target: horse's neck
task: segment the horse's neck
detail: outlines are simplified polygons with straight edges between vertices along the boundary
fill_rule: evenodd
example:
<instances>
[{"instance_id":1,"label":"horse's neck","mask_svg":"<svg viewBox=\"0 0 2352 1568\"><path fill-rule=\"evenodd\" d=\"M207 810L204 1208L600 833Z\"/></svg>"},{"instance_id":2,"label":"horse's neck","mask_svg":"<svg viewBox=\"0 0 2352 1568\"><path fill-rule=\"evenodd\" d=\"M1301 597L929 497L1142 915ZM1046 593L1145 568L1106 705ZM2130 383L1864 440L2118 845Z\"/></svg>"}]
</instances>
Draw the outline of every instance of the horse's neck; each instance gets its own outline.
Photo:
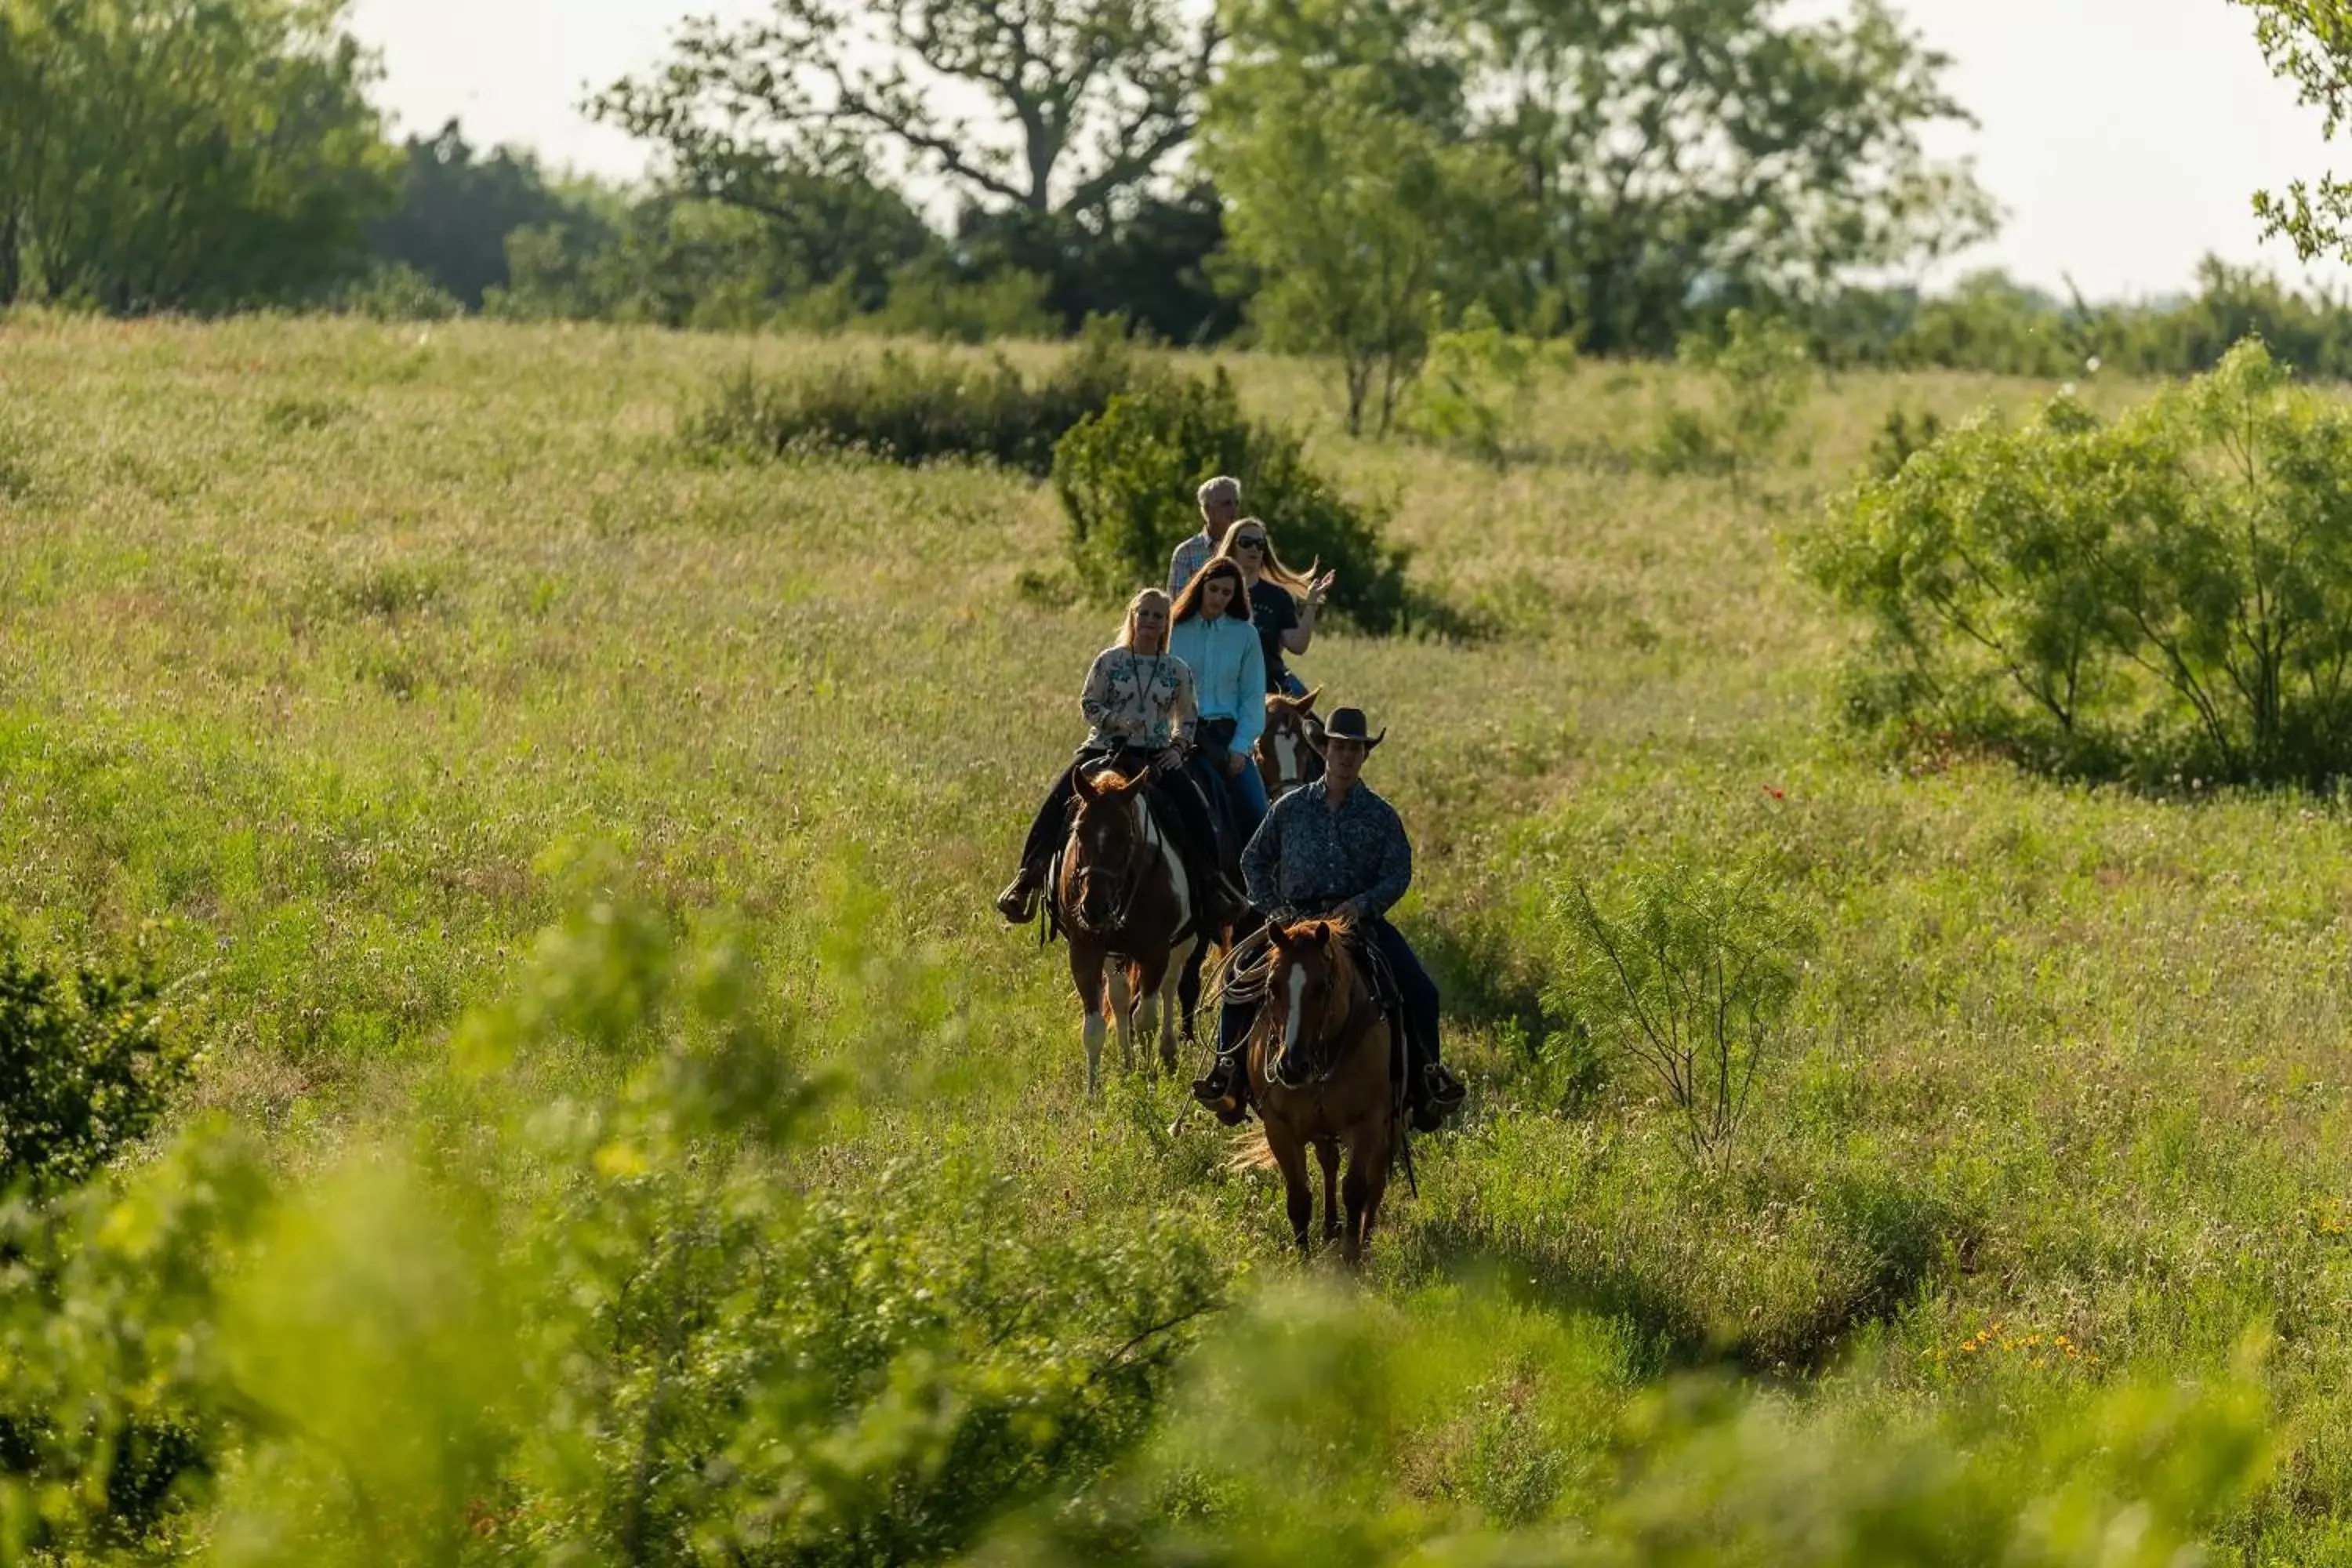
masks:
<instances>
[{"instance_id":1,"label":"horse's neck","mask_svg":"<svg viewBox=\"0 0 2352 1568\"><path fill-rule=\"evenodd\" d=\"M1334 972L1331 987L1342 1005L1343 1015L1353 1010L1360 995L1368 990L1364 975L1347 948L1346 940L1334 932L1330 949Z\"/></svg>"}]
</instances>

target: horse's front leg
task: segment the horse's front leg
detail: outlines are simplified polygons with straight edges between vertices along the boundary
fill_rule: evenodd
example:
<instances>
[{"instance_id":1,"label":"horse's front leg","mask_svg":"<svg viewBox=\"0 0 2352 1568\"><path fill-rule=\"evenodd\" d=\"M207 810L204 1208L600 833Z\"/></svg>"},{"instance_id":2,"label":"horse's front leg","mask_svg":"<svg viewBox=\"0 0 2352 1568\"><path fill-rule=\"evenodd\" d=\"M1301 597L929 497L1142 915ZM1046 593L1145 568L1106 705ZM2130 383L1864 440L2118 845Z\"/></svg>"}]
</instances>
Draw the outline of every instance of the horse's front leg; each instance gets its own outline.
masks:
<instances>
[{"instance_id":1,"label":"horse's front leg","mask_svg":"<svg viewBox=\"0 0 2352 1568\"><path fill-rule=\"evenodd\" d=\"M1327 1137L1315 1139L1313 1146L1324 1180L1323 1211L1324 1215L1323 1238L1326 1244L1342 1236L1338 1187L1339 1183L1339 1150L1335 1140Z\"/></svg>"},{"instance_id":2,"label":"horse's front leg","mask_svg":"<svg viewBox=\"0 0 2352 1568\"><path fill-rule=\"evenodd\" d=\"M1348 1170L1343 1185L1349 1218L1342 1253L1349 1268L1360 1268L1377 1220L1402 1131L1392 1109L1386 1109L1352 1131Z\"/></svg>"},{"instance_id":3,"label":"horse's front leg","mask_svg":"<svg viewBox=\"0 0 2352 1568\"><path fill-rule=\"evenodd\" d=\"M1199 940L1188 937L1162 960L1158 974L1147 990L1144 1029L1152 1028L1156 1008L1160 1062L1164 1071L1175 1069L1177 1058L1177 1023L1182 976Z\"/></svg>"},{"instance_id":4,"label":"horse's front leg","mask_svg":"<svg viewBox=\"0 0 2352 1568\"><path fill-rule=\"evenodd\" d=\"M1083 1034L1087 1067L1087 1093L1090 1099L1100 1095L1100 1059L1105 1036L1105 1023L1101 1014L1104 989L1103 955L1091 941L1073 932L1068 944L1069 968L1084 1013Z\"/></svg>"},{"instance_id":5,"label":"horse's front leg","mask_svg":"<svg viewBox=\"0 0 2352 1568\"><path fill-rule=\"evenodd\" d=\"M1134 1072L1134 1028L1133 1013L1136 997L1130 984L1131 968L1130 961L1114 954L1108 963L1107 987L1109 1010L1116 1023L1121 1056L1122 1070L1129 1074Z\"/></svg>"},{"instance_id":6,"label":"horse's front leg","mask_svg":"<svg viewBox=\"0 0 2352 1568\"><path fill-rule=\"evenodd\" d=\"M1202 993L1203 962L1209 943L1205 935L1197 939L1181 963L1174 966L1177 970L1176 996L1181 1012L1181 1027L1183 1038L1188 1041L1197 1040L1196 1015Z\"/></svg>"},{"instance_id":7,"label":"horse's front leg","mask_svg":"<svg viewBox=\"0 0 2352 1568\"><path fill-rule=\"evenodd\" d=\"M1264 1116L1266 1141L1285 1183L1286 1211L1302 1258L1310 1252L1310 1227L1313 1216L1313 1196L1307 1175L1305 1147L1286 1121L1276 1115Z\"/></svg>"}]
</instances>

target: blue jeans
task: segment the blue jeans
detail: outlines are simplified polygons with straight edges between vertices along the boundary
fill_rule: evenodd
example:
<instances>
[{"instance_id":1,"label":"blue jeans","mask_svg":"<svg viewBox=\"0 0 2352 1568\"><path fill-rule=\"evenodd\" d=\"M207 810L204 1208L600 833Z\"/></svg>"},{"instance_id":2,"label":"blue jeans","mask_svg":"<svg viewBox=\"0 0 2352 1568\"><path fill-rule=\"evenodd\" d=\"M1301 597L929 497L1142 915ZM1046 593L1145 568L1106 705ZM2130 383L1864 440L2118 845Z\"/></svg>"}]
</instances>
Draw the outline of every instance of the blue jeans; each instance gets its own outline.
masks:
<instances>
[{"instance_id":1,"label":"blue jeans","mask_svg":"<svg viewBox=\"0 0 2352 1568\"><path fill-rule=\"evenodd\" d=\"M1297 673L1286 668L1277 683L1281 691L1293 698L1302 697L1306 695L1307 689Z\"/></svg>"},{"instance_id":2,"label":"blue jeans","mask_svg":"<svg viewBox=\"0 0 2352 1568\"><path fill-rule=\"evenodd\" d=\"M1254 758L1246 753L1241 753L1244 764L1238 773L1223 775L1223 782L1232 806L1241 847L1245 847L1267 816L1270 806L1263 778Z\"/></svg>"}]
</instances>

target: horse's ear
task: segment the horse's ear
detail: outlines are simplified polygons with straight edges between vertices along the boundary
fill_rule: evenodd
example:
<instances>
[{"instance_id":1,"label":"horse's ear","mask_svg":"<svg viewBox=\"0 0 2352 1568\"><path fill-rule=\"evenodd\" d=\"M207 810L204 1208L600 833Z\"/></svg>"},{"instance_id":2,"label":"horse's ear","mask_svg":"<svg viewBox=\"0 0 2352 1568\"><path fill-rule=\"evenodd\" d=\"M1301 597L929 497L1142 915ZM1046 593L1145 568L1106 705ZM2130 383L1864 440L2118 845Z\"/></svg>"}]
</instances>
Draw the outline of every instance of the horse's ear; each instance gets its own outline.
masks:
<instances>
[{"instance_id":1,"label":"horse's ear","mask_svg":"<svg viewBox=\"0 0 2352 1568\"><path fill-rule=\"evenodd\" d=\"M1318 921L1311 929L1309 934L1311 940L1318 943L1327 942L1329 939L1332 928L1328 921Z\"/></svg>"},{"instance_id":2,"label":"horse's ear","mask_svg":"<svg viewBox=\"0 0 2352 1568\"><path fill-rule=\"evenodd\" d=\"M1320 695L1320 687L1310 690L1297 700L1296 706L1303 712L1312 710Z\"/></svg>"},{"instance_id":3,"label":"horse's ear","mask_svg":"<svg viewBox=\"0 0 2352 1568\"><path fill-rule=\"evenodd\" d=\"M1082 767L1075 772L1073 781L1074 793L1078 800L1091 805L1097 797L1100 792L1090 773Z\"/></svg>"},{"instance_id":4,"label":"horse's ear","mask_svg":"<svg viewBox=\"0 0 2352 1568\"><path fill-rule=\"evenodd\" d=\"M1270 942L1275 948L1285 952L1289 951L1294 945L1286 928L1278 922L1269 922L1265 929Z\"/></svg>"}]
</instances>

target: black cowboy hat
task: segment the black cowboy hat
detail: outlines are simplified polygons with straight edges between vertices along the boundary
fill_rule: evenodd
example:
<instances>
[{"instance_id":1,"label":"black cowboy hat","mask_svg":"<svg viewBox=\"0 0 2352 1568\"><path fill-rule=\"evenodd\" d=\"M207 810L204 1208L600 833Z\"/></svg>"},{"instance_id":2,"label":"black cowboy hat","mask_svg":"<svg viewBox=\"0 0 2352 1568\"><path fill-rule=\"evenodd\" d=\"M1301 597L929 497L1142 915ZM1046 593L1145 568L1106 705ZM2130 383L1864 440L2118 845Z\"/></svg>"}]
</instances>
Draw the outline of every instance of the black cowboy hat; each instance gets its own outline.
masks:
<instances>
[{"instance_id":1,"label":"black cowboy hat","mask_svg":"<svg viewBox=\"0 0 2352 1568\"><path fill-rule=\"evenodd\" d=\"M1330 740L1349 740L1363 742L1368 753L1385 739L1385 728L1376 736L1370 734L1366 716L1360 709L1344 706L1333 711L1324 722L1322 741L1318 742L1310 731L1307 738L1319 756Z\"/></svg>"}]
</instances>

